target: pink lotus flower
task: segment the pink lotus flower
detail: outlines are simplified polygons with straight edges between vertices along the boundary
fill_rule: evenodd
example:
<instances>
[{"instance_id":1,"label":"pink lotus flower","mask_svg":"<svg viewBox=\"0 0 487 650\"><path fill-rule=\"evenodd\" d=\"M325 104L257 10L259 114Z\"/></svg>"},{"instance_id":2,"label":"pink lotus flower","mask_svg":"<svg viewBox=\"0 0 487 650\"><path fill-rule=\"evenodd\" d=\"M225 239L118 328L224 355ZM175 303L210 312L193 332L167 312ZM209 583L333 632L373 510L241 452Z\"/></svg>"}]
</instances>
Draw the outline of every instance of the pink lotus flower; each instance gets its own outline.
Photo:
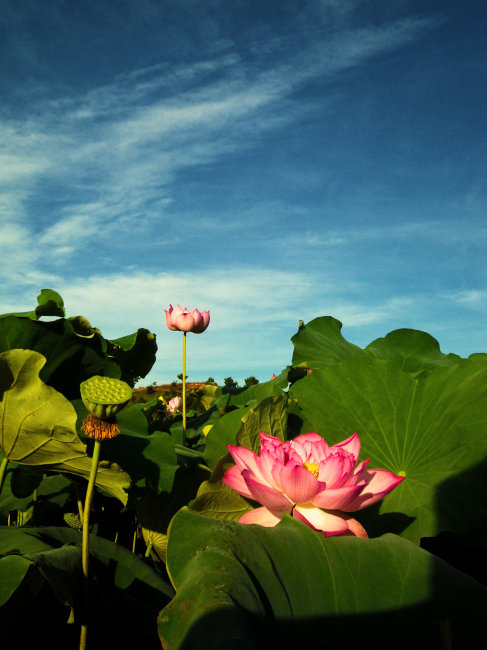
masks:
<instances>
[{"instance_id":1,"label":"pink lotus flower","mask_svg":"<svg viewBox=\"0 0 487 650\"><path fill-rule=\"evenodd\" d=\"M360 448L360 442L357 432L341 443L330 447L321 436L315 433L302 434L287 443L261 432L261 447L259 456L247 448L228 445L229 451L236 463L224 474L223 482L243 496L263 504L242 516L238 522L246 524L258 524L268 527L274 527L286 513L327 536L346 534L367 537L367 533L359 522L347 514L364 508L380 500L405 479L385 469L367 469L370 458L357 464Z\"/></svg>"},{"instance_id":2,"label":"pink lotus flower","mask_svg":"<svg viewBox=\"0 0 487 650\"><path fill-rule=\"evenodd\" d=\"M168 403L167 408L167 412L171 414L175 414L177 411L181 409L182 404L182 400L180 396L174 396Z\"/></svg>"},{"instance_id":3,"label":"pink lotus flower","mask_svg":"<svg viewBox=\"0 0 487 650\"><path fill-rule=\"evenodd\" d=\"M209 311L200 312L197 308L191 312L186 308L182 308L178 305L174 309L171 304L168 310L165 310L166 318L166 323L169 329L175 331L191 332L199 334L205 331L209 324L210 320L210 316Z\"/></svg>"}]
</instances>

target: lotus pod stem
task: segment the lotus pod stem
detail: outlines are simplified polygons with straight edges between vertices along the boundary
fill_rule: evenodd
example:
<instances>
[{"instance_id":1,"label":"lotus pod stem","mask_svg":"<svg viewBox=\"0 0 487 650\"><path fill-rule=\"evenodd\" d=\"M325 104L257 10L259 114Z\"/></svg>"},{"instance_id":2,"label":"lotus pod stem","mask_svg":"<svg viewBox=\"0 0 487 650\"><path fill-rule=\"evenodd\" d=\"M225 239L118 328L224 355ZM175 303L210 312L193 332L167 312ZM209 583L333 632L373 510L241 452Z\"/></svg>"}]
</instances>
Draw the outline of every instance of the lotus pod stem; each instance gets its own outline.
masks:
<instances>
[{"instance_id":1,"label":"lotus pod stem","mask_svg":"<svg viewBox=\"0 0 487 650\"><path fill-rule=\"evenodd\" d=\"M89 479L86 493L83 516L82 533L82 566L85 598L84 609L82 616L80 640L80 650L85 650L87 642L89 607L89 526L91 507L99 462L101 443L99 440L95 440Z\"/></svg>"}]
</instances>

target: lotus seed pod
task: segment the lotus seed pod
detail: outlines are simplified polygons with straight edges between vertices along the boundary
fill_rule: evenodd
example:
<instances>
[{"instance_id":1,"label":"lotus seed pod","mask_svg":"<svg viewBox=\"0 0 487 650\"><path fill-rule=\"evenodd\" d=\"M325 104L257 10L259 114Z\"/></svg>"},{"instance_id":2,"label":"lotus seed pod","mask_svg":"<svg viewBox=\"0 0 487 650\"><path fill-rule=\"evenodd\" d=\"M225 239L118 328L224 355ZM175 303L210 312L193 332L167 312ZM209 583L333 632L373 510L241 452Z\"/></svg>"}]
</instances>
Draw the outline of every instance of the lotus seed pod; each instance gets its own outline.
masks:
<instances>
[{"instance_id":1,"label":"lotus seed pod","mask_svg":"<svg viewBox=\"0 0 487 650\"><path fill-rule=\"evenodd\" d=\"M78 530L82 530L82 522L80 518L79 514L71 513L66 513L62 516L66 524L72 528Z\"/></svg>"},{"instance_id":2,"label":"lotus seed pod","mask_svg":"<svg viewBox=\"0 0 487 650\"><path fill-rule=\"evenodd\" d=\"M112 378L95 375L80 384L80 391L82 400L88 411L96 417L102 420L107 420L114 417L116 413L123 409L132 397L132 388L124 381Z\"/></svg>"}]
</instances>

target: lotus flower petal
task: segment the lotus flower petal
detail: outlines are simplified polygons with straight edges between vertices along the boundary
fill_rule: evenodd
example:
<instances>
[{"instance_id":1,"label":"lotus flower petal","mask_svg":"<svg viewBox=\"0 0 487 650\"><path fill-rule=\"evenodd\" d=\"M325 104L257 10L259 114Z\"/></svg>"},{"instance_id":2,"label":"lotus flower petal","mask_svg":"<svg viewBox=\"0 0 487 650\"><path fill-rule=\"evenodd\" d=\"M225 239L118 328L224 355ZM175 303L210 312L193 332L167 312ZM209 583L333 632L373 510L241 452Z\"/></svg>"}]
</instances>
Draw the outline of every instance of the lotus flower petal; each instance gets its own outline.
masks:
<instances>
[{"instance_id":1,"label":"lotus flower petal","mask_svg":"<svg viewBox=\"0 0 487 650\"><path fill-rule=\"evenodd\" d=\"M286 514L290 510L274 513L264 507L259 507L248 512L239 519L239 523L248 524L258 524L265 527L274 527L280 522L284 514Z\"/></svg>"},{"instance_id":2,"label":"lotus flower petal","mask_svg":"<svg viewBox=\"0 0 487 650\"><path fill-rule=\"evenodd\" d=\"M313 462L318 463L327 456L329 447L324 439L316 433L310 433L306 434L302 434L293 439L293 447L303 459L303 462Z\"/></svg>"},{"instance_id":3,"label":"lotus flower petal","mask_svg":"<svg viewBox=\"0 0 487 650\"><path fill-rule=\"evenodd\" d=\"M352 454L340 449L335 449L325 460L320 463L319 470L319 481L326 483L328 489L340 487L349 477L353 470L355 463Z\"/></svg>"},{"instance_id":4,"label":"lotus flower petal","mask_svg":"<svg viewBox=\"0 0 487 650\"><path fill-rule=\"evenodd\" d=\"M222 482L235 491L246 498L253 499L253 497L249 490L245 481L242 476L240 469L235 465L230 468L225 474L222 479Z\"/></svg>"},{"instance_id":5,"label":"lotus flower petal","mask_svg":"<svg viewBox=\"0 0 487 650\"><path fill-rule=\"evenodd\" d=\"M258 458L258 466L265 483L277 490L283 491L280 480L280 475L277 482L274 476L273 472L276 467L276 455L269 451L261 449L260 455Z\"/></svg>"},{"instance_id":6,"label":"lotus flower petal","mask_svg":"<svg viewBox=\"0 0 487 650\"><path fill-rule=\"evenodd\" d=\"M271 510L276 511L290 510L293 505L292 501L284 494L272 488L257 481L249 470L243 470L242 475L252 496L252 498Z\"/></svg>"},{"instance_id":7,"label":"lotus flower petal","mask_svg":"<svg viewBox=\"0 0 487 650\"><path fill-rule=\"evenodd\" d=\"M285 493L293 503L309 503L319 490L319 483L310 471L299 465L293 465L290 463L281 468L280 474L281 484Z\"/></svg>"},{"instance_id":8,"label":"lotus flower petal","mask_svg":"<svg viewBox=\"0 0 487 650\"><path fill-rule=\"evenodd\" d=\"M323 532L326 536L337 535L343 533L349 529L347 522L341 517L335 514L330 513L314 506L296 505L293 511L293 516L309 526Z\"/></svg>"},{"instance_id":9,"label":"lotus flower petal","mask_svg":"<svg viewBox=\"0 0 487 650\"><path fill-rule=\"evenodd\" d=\"M312 504L318 507L330 510L341 510L346 505L350 503L363 490L363 485L350 485L332 489L324 489L317 493L312 499Z\"/></svg>"},{"instance_id":10,"label":"lotus flower petal","mask_svg":"<svg viewBox=\"0 0 487 650\"><path fill-rule=\"evenodd\" d=\"M209 311L205 311L201 313L196 309L193 313L197 312L197 316L198 320L197 321L195 316L195 325L192 331L195 333L201 333L206 330L209 324L210 320L210 316Z\"/></svg>"},{"instance_id":11,"label":"lotus flower petal","mask_svg":"<svg viewBox=\"0 0 487 650\"><path fill-rule=\"evenodd\" d=\"M177 331L177 327L173 321L172 315L174 310L173 309L172 305L170 305L168 310L165 310L166 318L166 323L168 328L174 331Z\"/></svg>"},{"instance_id":12,"label":"lotus flower petal","mask_svg":"<svg viewBox=\"0 0 487 650\"><path fill-rule=\"evenodd\" d=\"M329 449L343 449L352 454L355 460L354 465L355 465L358 459L360 452L361 445L359 437L356 431L353 435L344 441L333 446Z\"/></svg>"},{"instance_id":13,"label":"lotus flower petal","mask_svg":"<svg viewBox=\"0 0 487 650\"><path fill-rule=\"evenodd\" d=\"M353 473L349 477L346 482L346 484L357 484L361 479L362 472L365 470L370 462L370 459L366 459L358 464Z\"/></svg>"},{"instance_id":14,"label":"lotus flower petal","mask_svg":"<svg viewBox=\"0 0 487 650\"><path fill-rule=\"evenodd\" d=\"M373 504L380 500L385 496L404 480L404 477L399 476L387 470L381 469L366 470L361 473L361 478L366 480L366 484L360 494L342 509L347 512L360 510Z\"/></svg>"},{"instance_id":15,"label":"lotus flower petal","mask_svg":"<svg viewBox=\"0 0 487 650\"><path fill-rule=\"evenodd\" d=\"M348 526L349 530L349 534L354 535L358 537L364 538L368 538L367 533L361 524L355 519L342 513L342 515L346 522Z\"/></svg>"},{"instance_id":16,"label":"lotus flower petal","mask_svg":"<svg viewBox=\"0 0 487 650\"><path fill-rule=\"evenodd\" d=\"M228 445L228 449L240 470L248 469L253 473L257 480L266 485L272 486L271 482L268 482L266 477L261 470L260 458L255 453L248 449L240 446L236 446Z\"/></svg>"},{"instance_id":17,"label":"lotus flower petal","mask_svg":"<svg viewBox=\"0 0 487 650\"><path fill-rule=\"evenodd\" d=\"M177 329L184 332L189 332L193 330L194 324L194 320L192 316L189 312L184 312L175 317L175 322Z\"/></svg>"}]
</instances>

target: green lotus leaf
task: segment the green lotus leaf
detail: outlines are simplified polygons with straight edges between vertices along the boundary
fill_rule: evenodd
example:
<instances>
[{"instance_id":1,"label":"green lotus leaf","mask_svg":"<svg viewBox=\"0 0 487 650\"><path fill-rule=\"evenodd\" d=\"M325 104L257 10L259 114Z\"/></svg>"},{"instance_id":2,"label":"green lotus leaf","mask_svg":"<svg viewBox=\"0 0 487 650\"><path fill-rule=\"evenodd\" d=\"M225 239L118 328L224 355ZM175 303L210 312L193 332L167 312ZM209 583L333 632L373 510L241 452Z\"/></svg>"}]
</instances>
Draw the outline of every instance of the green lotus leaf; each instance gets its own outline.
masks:
<instances>
[{"instance_id":1,"label":"green lotus leaf","mask_svg":"<svg viewBox=\"0 0 487 650\"><path fill-rule=\"evenodd\" d=\"M18 555L8 555L0 558L0 608L7 603L19 587L26 577L27 573L31 567L32 562ZM39 585L42 581L39 575Z\"/></svg>"},{"instance_id":2,"label":"green lotus leaf","mask_svg":"<svg viewBox=\"0 0 487 650\"><path fill-rule=\"evenodd\" d=\"M303 365L309 368L321 368L352 358L359 358L371 355L345 340L341 334L342 323L329 316L315 318L305 325L300 326L299 330L291 339L294 346L292 362L293 366Z\"/></svg>"},{"instance_id":3,"label":"green lotus leaf","mask_svg":"<svg viewBox=\"0 0 487 650\"><path fill-rule=\"evenodd\" d=\"M37 320L43 316L56 316L64 317L65 315L63 299L61 297L57 292L50 289L42 289L37 298L38 305L33 311L11 314L0 315L0 319L11 315L20 317L29 318L33 320Z\"/></svg>"},{"instance_id":4,"label":"green lotus leaf","mask_svg":"<svg viewBox=\"0 0 487 650\"><path fill-rule=\"evenodd\" d=\"M137 379L145 376L154 364L157 346L154 334L142 328L135 333L112 341L106 340L98 329L92 326L84 316L64 318L48 322L37 321L40 316L65 316L62 298L56 292L47 289L41 291L36 310L19 314L7 314L0 316L0 352L12 349L32 349L44 355L47 361L41 372L42 379L70 399L79 398L79 384L93 375L99 375L121 379L133 386Z\"/></svg>"},{"instance_id":5,"label":"green lotus leaf","mask_svg":"<svg viewBox=\"0 0 487 650\"><path fill-rule=\"evenodd\" d=\"M212 468L214 468L220 457L227 454L227 444L235 444L237 433L242 423L242 418L250 409L250 405L233 410L225 414L217 420L215 422L207 434L204 455L204 461Z\"/></svg>"},{"instance_id":6,"label":"green lotus leaf","mask_svg":"<svg viewBox=\"0 0 487 650\"><path fill-rule=\"evenodd\" d=\"M0 319L0 352L16 349L30 349L43 355L47 359L40 375L42 380L70 399L79 398L79 386L82 381L94 375L101 375L120 378L121 369L114 359L106 356L103 350L104 339L98 334L89 339L77 335L68 319L60 319L49 322L35 321L25 318L9 316Z\"/></svg>"},{"instance_id":7,"label":"green lotus leaf","mask_svg":"<svg viewBox=\"0 0 487 650\"><path fill-rule=\"evenodd\" d=\"M436 368L445 368L462 363L464 359L455 354L442 354L438 340L423 331L405 328L392 331L384 337L376 339L363 350L345 340L341 333L342 323L329 316L317 318L302 326L291 339L294 345L293 365L302 365L314 369L323 368L353 358L371 358L395 360L405 372L423 375ZM487 362L487 354L474 355L481 362Z\"/></svg>"},{"instance_id":8,"label":"green lotus leaf","mask_svg":"<svg viewBox=\"0 0 487 650\"><path fill-rule=\"evenodd\" d=\"M148 374L155 362L157 349L156 336L148 330L144 328L139 328L135 333L113 340L107 340L107 354L114 358L121 368L121 374L120 378L133 386L137 378L143 378Z\"/></svg>"},{"instance_id":9,"label":"green lotus leaf","mask_svg":"<svg viewBox=\"0 0 487 650\"><path fill-rule=\"evenodd\" d=\"M41 630L36 627L22 630L21 646L48 642L55 647L72 647L78 641L79 627L66 625L68 611L60 606L68 603L74 607L76 620L79 601L79 588L82 581L81 554L81 533L68 527L19 528L0 527L0 557L0 584L0 598L7 598L7 608L0 608L0 619L2 623L2 639L19 643L19 620L3 616L4 611L10 614L9 603L15 599L25 626L26 611L30 623L38 618L36 613L41 612L46 621ZM109 629L112 644L122 648L135 643L145 647L154 647L157 642L156 616L161 607L168 603L174 593L170 585L145 562L120 545L90 534L90 628L94 640L105 639ZM15 598L31 573L49 587L45 592L46 599L35 598L37 594L32 588ZM60 609L63 615L63 620L56 620L55 614Z\"/></svg>"},{"instance_id":10,"label":"green lotus leaf","mask_svg":"<svg viewBox=\"0 0 487 650\"><path fill-rule=\"evenodd\" d=\"M85 447L76 432L76 411L66 398L41 380L38 374L46 361L42 354L29 350L13 350L0 354L0 394L2 398L0 405L0 445L9 461L27 465L42 465L66 462L86 455Z\"/></svg>"},{"instance_id":11,"label":"green lotus leaf","mask_svg":"<svg viewBox=\"0 0 487 650\"><path fill-rule=\"evenodd\" d=\"M125 506L128 501L128 496L127 492L132 484L131 476L116 463L109 460L100 460L98 466L95 484L97 488L109 495L119 500ZM92 462L91 457L85 455L62 462L57 463L53 466L44 466L44 470L51 471L57 471L81 477L88 481L90 474Z\"/></svg>"},{"instance_id":12,"label":"green lotus leaf","mask_svg":"<svg viewBox=\"0 0 487 650\"><path fill-rule=\"evenodd\" d=\"M315 371L291 387L290 393L301 409L303 422L301 432L317 431L330 444L336 444L357 431L362 444L360 459L371 458L370 467L383 468L405 476L405 480L376 507L356 513L370 534L392 530L387 528L375 529L375 520L391 523L397 512L396 523L405 529L395 531L412 540L435 535L444 530L459 533L467 532L477 527L487 512L487 366L481 359L471 359L430 370L426 374L405 372L396 361L369 358L355 358Z\"/></svg>"},{"instance_id":13,"label":"green lotus leaf","mask_svg":"<svg viewBox=\"0 0 487 650\"><path fill-rule=\"evenodd\" d=\"M227 486L220 480L216 480L212 478L202 483L198 491L196 498L190 505L190 509L208 517L213 517L219 519L226 519L234 521L238 521L244 514L252 509L246 500L233 490Z\"/></svg>"},{"instance_id":14,"label":"green lotus leaf","mask_svg":"<svg viewBox=\"0 0 487 650\"><path fill-rule=\"evenodd\" d=\"M261 431L279 437L281 441L285 439L287 416L287 397L281 390L280 394L275 394L265 398L252 408L248 405L231 411L214 422L206 437L206 445L204 455L204 459L210 467L214 468L220 457L226 455L228 444L239 444L255 451L260 448L260 439L259 435Z\"/></svg>"},{"instance_id":15,"label":"green lotus leaf","mask_svg":"<svg viewBox=\"0 0 487 650\"><path fill-rule=\"evenodd\" d=\"M284 442L286 440L287 420L287 407L288 399L287 395L282 394L266 398L256 407L247 412L242 418L242 423L236 435L236 444L247 448L257 453L260 448L260 432L275 436Z\"/></svg>"},{"instance_id":16,"label":"green lotus leaf","mask_svg":"<svg viewBox=\"0 0 487 650\"><path fill-rule=\"evenodd\" d=\"M279 647L286 650L298 647L375 649L381 647L408 650L412 647L427 650L435 646L439 634L444 633L453 647L469 647L483 630L484 611L487 604L487 589L479 583L408 541L390 534L377 539L361 539L354 537L326 538L287 515L275 529L207 518L183 508L172 520L167 551L167 567L177 595L159 614L159 634L165 650L194 649Z\"/></svg>"},{"instance_id":17,"label":"green lotus leaf","mask_svg":"<svg viewBox=\"0 0 487 650\"><path fill-rule=\"evenodd\" d=\"M430 335L422 331L411 329L399 329L391 332L384 337L375 340L367 346L366 350L372 352L377 359L394 359L404 371L419 375L424 375L436 368L446 368L462 363L463 359L455 354L445 354L441 352L439 342Z\"/></svg>"},{"instance_id":18,"label":"green lotus leaf","mask_svg":"<svg viewBox=\"0 0 487 650\"><path fill-rule=\"evenodd\" d=\"M44 383L39 377L39 373L45 362L45 358L39 353L29 350L13 350L0 354L0 395L3 399L0 403L0 445L4 456L11 462L33 467L45 472L66 472L88 479L91 466L91 458L87 456L85 446L76 431L77 413L73 406L63 395ZM130 478L116 463L108 462L100 463L96 480L96 486L125 503L127 499L126 489L130 484Z\"/></svg>"}]
</instances>

